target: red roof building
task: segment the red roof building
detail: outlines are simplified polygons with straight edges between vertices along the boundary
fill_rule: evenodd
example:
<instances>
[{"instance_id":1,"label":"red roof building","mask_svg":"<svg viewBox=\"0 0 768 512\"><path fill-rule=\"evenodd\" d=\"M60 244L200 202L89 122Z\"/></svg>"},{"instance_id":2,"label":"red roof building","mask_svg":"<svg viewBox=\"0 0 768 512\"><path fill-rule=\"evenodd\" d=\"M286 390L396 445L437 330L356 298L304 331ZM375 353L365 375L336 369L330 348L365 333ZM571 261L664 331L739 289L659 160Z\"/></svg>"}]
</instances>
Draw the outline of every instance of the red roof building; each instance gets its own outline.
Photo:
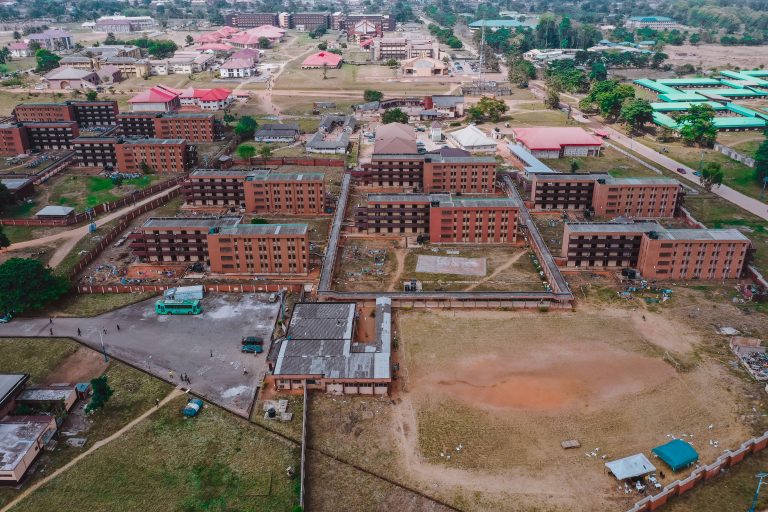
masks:
<instances>
[{"instance_id":1,"label":"red roof building","mask_svg":"<svg viewBox=\"0 0 768 512\"><path fill-rule=\"evenodd\" d=\"M581 128L577 127L534 127L530 128L513 128L512 133L515 141L523 146L536 158L559 158L567 156L599 156L603 142L600 138L590 134Z\"/></svg>"},{"instance_id":2,"label":"red roof building","mask_svg":"<svg viewBox=\"0 0 768 512\"><path fill-rule=\"evenodd\" d=\"M333 53L325 52L319 52L308 57L304 60L301 67L305 69L320 68L326 67L329 68L340 68L342 61L342 57Z\"/></svg>"},{"instance_id":3,"label":"red roof building","mask_svg":"<svg viewBox=\"0 0 768 512\"><path fill-rule=\"evenodd\" d=\"M181 104L179 98L180 91L162 85L158 85L140 93L128 101L134 112L145 112L149 111L162 112L168 112L177 110Z\"/></svg>"},{"instance_id":4,"label":"red roof building","mask_svg":"<svg viewBox=\"0 0 768 512\"><path fill-rule=\"evenodd\" d=\"M200 89L188 88L181 92L179 96L182 107L197 107L203 110L220 110L229 106L232 102L234 98L230 89L219 88L209 89Z\"/></svg>"}]
</instances>

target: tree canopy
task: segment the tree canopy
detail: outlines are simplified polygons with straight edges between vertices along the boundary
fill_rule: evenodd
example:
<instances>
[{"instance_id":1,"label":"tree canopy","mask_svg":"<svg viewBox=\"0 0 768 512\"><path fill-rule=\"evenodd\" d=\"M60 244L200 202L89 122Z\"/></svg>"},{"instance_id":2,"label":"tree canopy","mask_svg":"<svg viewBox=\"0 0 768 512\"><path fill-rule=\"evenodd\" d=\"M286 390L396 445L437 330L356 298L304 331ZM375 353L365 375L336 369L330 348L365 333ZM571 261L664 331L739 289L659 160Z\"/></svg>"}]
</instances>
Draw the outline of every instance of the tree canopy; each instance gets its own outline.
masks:
<instances>
[{"instance_id":1,"label":"tree canopy","mask_svg":"<svg viewBox=\"0 0 768 512\"><path fill-rule=\"evenodd\" d=\"M532 63L521 58L512 58L507 62L508 70L508 80L512 83L514 83L523 88L527 87L529 80L536 78L536 68Z\"/></svg>"},{"instance_id":2,"label":"tree canopy","mask_svg":"<svg viewBox=\"0 0 768 512\"><path fill-rule=\"evenodd\" d=\"M494 122L498 122L503 114L509 109L508 105L502 100L492 98L483 96L476 104L468 108L467 112L473 120L478 120L489 119Z\"/></svg>"},{"instance_id":3,"label":"tree canopy","mask_svg":"<svg viewBox=\"0 0 768 512\"><path fill-rule=\"evenodd\" d=\"M653 109L651 105L647 100L639 98L632 98L624 101L621 108L619 116L622 122L630 126L633 130L638 131L645 125L653 121Z\"/></svg>"},{"instance_id":4,"label":"tree canopy","mask_svg":"<svg viewBox=\"0 0 768 512\"><path fill-rule=\"evenodd\" d=\"M61 297L70 288L67 280L54 274L50 268L46 267L38 260L23 258L12 258L0 265L0 313L18 313L40 309Z\"/></svg>"},{"instance_id":5,"label":"tree canopy","mask_svg":"<svg viewBox=\"0 0 768 512\"><path fill-rule=\"evenodd\" d=\"M384 96L381 91L366 89L363 94L364 101L368 102L381 101Z\"/></svg>"},{"instance_id":6,"label":"tree canopy","mask_svg":"<svg viewBox=\"0 0 768 512\"><path fill-rule=\"evenodd\" d=\"M86 406L85 410L86 414L103 408L114 392L108 383L108 375L102 375L102 376L95 378L90 381L93 391L90 402Z\"/></svg>"},{"instance_id":7,"label":"tree canopy","mask_svg":"<svg viewBox=\"0 0 768 512\"><path fill-rule=\"evenodd\" d=\"M755 153L755 178L761 186L768 177L768 137L759 146Z\"/></svg>"},{"instance_id":8,"label":"tree canopy","mask_svg":"<svg viewBox=\"0 0 768 512\"><path fill-rule=\"evenodd\" d=\"M724 178L724 174L719 163L715 162L706 162L701 171L700 182L703 188L708 191L711 191L714 186L720 186L722 183Z\"/></svg>"},{"instance_id":9,"label":"tree canopy","mask_svg":"<svg viewBox=\"0 0 768 512\"><path fill-rule=\"evenodd\" d=\"M237 147L236 152L237 155L241 160L248 161L256 154L256 150L254 146L247 144L242 144Z\"/></svg>"},{"instance_id":10,"label":"tree canopy","mask_svg":"<svg viewBox=\"0 0 768 512\"><path fill-rule=\"evenodd\" d=\"M580 106L587 110L597 108L601 115L608 119L616 119L620 114L624 101L629 98L634 98L635 94L635 90L631 85L621 84L615 80L608 80L593 83L586 97L580 102Z\"/></svg>"},{"instance_id":11,"label":"tree canopy","mask_svg":"<svg viewBox=\"0 0 768 512\"><path fill-rule=\"evenodd\" d=\"M235 134L239 136L242 139L249 139L253 137L258 126L254 118L250 116L243 116L239 118L239 119L234 129Z\"/></svg>"},{"instance_id":12,"label":"tree canopy","mask_svg":"<svg viewBox=\"0 0 768 512\"><path fill-rule=\"evenodd\" d=\"M677 118L678 123L682 126L680 129L680 135L683 141L688 144L697 144L704 147L711 147L716 140L718 131L714 124L715 112L711 106L706 104L693 104L690 109Z\"/></svg>"},{"instance_id":13,"label":"tree canopy","mask_svg":"<svg viewBox=\"0 0 768 512\"><path fill-rule=\"evenodd\" d=\"M2 226L0 226L0 249L7 247L11 245L10 241L4 232L2 228Z\"/></svg>"},{"instance_id":14,"label":"tree canopy","mask_svg":"<svg viewBox=\"0 0 768 512\"><path fill-rule=\"evenodd\" d=\"M396 123L404 123L404 124L408 122L408 115L399 108L395 108L387 110L383 113L381 118L383 124Z\"/></svg>"},{"instance_id":15,"label":"tree canopy","mask_svg":"<svg viewBox=\"0 0 768 512\"><path fill-rule=\"evenodd\" d=\"M46 49L39 49L35 52L36 66L36 72L41 73L46 73L58 67L61 57Z\"/></svg>"}]
</instances>

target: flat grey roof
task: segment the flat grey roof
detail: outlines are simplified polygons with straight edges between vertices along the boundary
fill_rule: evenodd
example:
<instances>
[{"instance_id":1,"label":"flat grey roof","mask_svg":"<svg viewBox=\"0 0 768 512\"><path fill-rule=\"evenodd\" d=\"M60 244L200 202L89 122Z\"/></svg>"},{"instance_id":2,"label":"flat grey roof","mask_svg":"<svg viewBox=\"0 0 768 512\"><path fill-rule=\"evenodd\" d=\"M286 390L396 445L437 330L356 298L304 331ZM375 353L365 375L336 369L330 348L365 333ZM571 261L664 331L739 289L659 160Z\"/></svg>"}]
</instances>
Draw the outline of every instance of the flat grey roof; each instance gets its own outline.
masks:
<instances>
[{"instance_id":1,"label":"flat grey roof","mask_svg":"<svg viewBox=\"0 0 768 512\"><path fill-rule=\"evenodd\" d=\"M474 197L461 197L453 196L448 200L440 200L440 207L475 207L479 206L494 207L519 207L520 203L513 198L505 197Z\"/></svg>"},{"instance_id":2,"label":"flat grey roof","mask_svg":"<svg viewBox=\"0 0 768 512\"><path fill-rule=\"evenodd\" d=\"M355 303L301 303L296 305L288 332L288 336L280 345L275 367L274 375L320 375L327 378L350 379L375 379L386 380L391 379L391 298L380 297L376 299L376 337L374 343L352 343L355 309ZM314 340L308 336L322 336ZM305 332L308 337L301 337Z\"/></svg>"},{"instance_id":3,"label":"flat grey roof","mask_svg":"<svg viewBox=\"0 0 768 512\"><path fill-rule=\"evenodd\" d=\"M66 216L74 212L74 208L65 206L58 206L50 205L45 207L38 211L35 215L38 216Z\"/></svg>"},{"instance_id":4,"label":"flat grey roof","mask_svg":"<svg viewBox=\"0 0 768 512\"><path fill-rule=\"evenodd\" d=\"M12 422L4 421L0 423L0 471L5 471L10 472L14 471L23 458L32 447L40 436L45 432L49 425L49 423L34 419L38 417L33 417L26 422L24 416L12 418Z\"/></svg>"},{"instance_id":5,"label":"flat grey roof","mask_svg":"<svg viewBox=\"0 0 768 512\"><path fill-rule=\"evenodd\" d=\"M291 173L271 173L267 174L252 174L247 177L247 181L323 181L325 175L322 173L303 173L299 174Z\"/></svg>"},{"instance_id":6,"label":"flat grey roof","mask_svg":"<svg viewBox=\"0 0 768 512\"><path fill-rule=\"evenodd\" d=\"M255 169L222 169L224 170L216 169L197 169L190 173L190 176L199 176L222 177L224 178L229 177L236 177L249 176L261 172L267 173L270 170L266 169L261 170Z\"/></svg>"},{"instance_id":7,"label":"flat grey roof","mask_svg":"<svg viewBox=\"0 0 768 512\"><path fill-rule=\"evenodd\" d=\"M223 217L219 218L207 217L158 217L148 219L143 225L143 227L152 228L172 228L195 227L203 228L236 226L241 221L242 217Z\"/></svg>"},{"instance_id":8,"label":"flat grey roof","mask_svg":"<svg viewBox=\"0 0 768 512\"><path fill-rule=\"evenodd\" d=\"M566 228L571 232L578 233L582 232L587 233L603 232L608 233L618 233L622 232L633 233L643 233L653 231L658 232L664 229L661 225L655 222L619 223L613 223L608 222L604 223L566 223Z\"/></svg>"},{"instance_id":9,"label":"flat grey roof","mask_svg":"<svg viewBox=\"0 0 768 512\"><path fill-rule=\"evenodd\" d=\"M368 203L383 202L421 202L428 203L433 195L428 194L410 193L402 193L404 194L392 193L389 194L384 193L380 194L368 194L367 199ZM441 196L446 200L450 199L450 194L445 194Z\"/></svg>"},{"instance_id":10,"label":"flat grey roof","mask_svg":"<svg viewBox=\"0 0 768 512\"><path fill-rule=\"evenodd\" d=\"M124 143L127 144L178 144L186 141L183 139L171 139L149 138L144 139L126 139Z\"/></svg>"},{"instance_id":11,"label":"flat grey roof","mask_svg":"<svg viewBox=\"0 0 768 512\"><path fill-rule=\"evenodd\" d=\"M567 173L544 173L540 175L538 173L534 173L538 181L595 181L598 179L608 179L611 177L607 174L601 174L595 173L589 174Z\"/></svg>"},{"instance_id":12,"label":"flat grey roof","mask_svg":"<svg viewBox=\"0 0 768 512\"><path fill-rule=\"evenodd\" d=\"M707 241L749 241L749 238L737 229L666 229L658 233L659 238L674 240Z\"/></svg>"},{"instance_id":13,"label":"flat grey roof","mask_svg":"<svg viewBox=\"0 0 768 512\"><path fill-rule=\"evenodd\" d=\"M239 224L235 226L222 227L219 232L222 235L228 234L233 235L242 234L265 235L301 235L306 234L308 228L307 224L300 224L295 224Z\"/></svg>"},{"instance_id":14,"label":"flat grey roof","mask_svg":"<svg viewBox=\"0 0 768 512\"><path fill-rule=\"evenodd\" d=\"M0 405L2 405L14 394L20 390L28 378L28 374L0 374Z\"/></svg>"},{"instance_id":15,"label":"flat grey roof","mask_svg":"<svg viewBox=\"0 0 768 512\"><path fill-rule=\"evenodd\" d=\"M70 387L57 387L35 388L30 388L26 389L18 396L18 400L25 401L40 401L44 402L53 401L63 401L65 400L75 393L74 385Z\"/></svg>"},{"instance_id":16,"label":"flat grey roof","mask_svg":"<svg viewBox=\"0 0 768 512\"><path fill-rule=\"evenodd\" d=\"M352 340L353 331L356 309L355 303L297 303L294 308L287 336L288 340Z\"/></svg>"},{"instance_id":17,"label":"flat grey roof","mask_svg":"<svg viewBox=\"0 0 768 512\"><path fill-rule=\"evenodd\" d=\"M668 185L673 184L680 185L679 181L673 178L659 177L641 177L635 178L631 177L623 178L612 178L606 179L606 183L610 184L637 185Z\"/></svg>"},{"instance_id":18,"label":"flat grey roof","mask_svg":"<svg viewBox=\"0 0 768 512\"><path fill-rule=\"evenodd\" d=\"M431 161L445 163L491 163L496 164L497 162L495 158L490 156L444 156L432 153L426 154L426 161Z\"/></svg>"},{"instance_id":19,"label":"flat grey roof","mask_svg":"<svg viewBox=\"0 0 768 512\"><path fill-rule=\"evenodd\" d=\"M23 187L32 181L32 178L0 178L0 183L6 186L9 191L17 190Z\"/></svg>"}]
</instances>

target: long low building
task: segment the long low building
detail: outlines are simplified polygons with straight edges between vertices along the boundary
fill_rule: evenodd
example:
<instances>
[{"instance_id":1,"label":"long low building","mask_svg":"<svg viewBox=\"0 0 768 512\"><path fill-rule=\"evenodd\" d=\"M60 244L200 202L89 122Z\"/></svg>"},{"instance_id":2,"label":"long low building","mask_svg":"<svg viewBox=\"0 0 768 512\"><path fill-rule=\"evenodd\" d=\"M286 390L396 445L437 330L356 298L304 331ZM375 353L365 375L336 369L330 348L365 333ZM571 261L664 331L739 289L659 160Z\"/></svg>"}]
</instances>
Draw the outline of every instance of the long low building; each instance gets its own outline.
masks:
<instances>
[{"instance_id":1,"label":"long low building","mask_svg":"<svg viewBox=\"0 0 768 512\"><path fill-rule=\"evenodd\" d=\"M535 210L569 210L586 211L592 214L605 217L624 216L634 218L670 218L674 216L683 197L682 186L677 180L670 178L614 178L607 174L591 174L536 172L529 174L531 187L530 196L531 208Z\"/></svg>"},{"instance_id":2,"label":"long low building","mask_svg":"<svg viewBox=\"0 0 768 512\"><path fill-rule=\"evenodd\" d=\"M0 483L18 484L31 465L42 452L43 448L55 434L57 429L55 416L38 415L34 416L8 416L0 422L0 469Z\"/></svg>"},{"instance_id":3,"label":"long low building","mask_svg":"<svg viewBox=\"0 0 768 512\"><path fill-rule=\"evenodd\" d=\"M603 142L599 137L590 134L580 127L531 127L529 128L514 128L512 132L514 141L529 151L534 157L546 159L583 156L599 156L601 151Z\"/></svg>"},{"instance_id":4,"label":"long low building","mask_svg":"<svg viewBox=\"0 0 768 512\"><path fill-rule=\"evenodd\" d=\"M199 262L208 264L213 273L226 274L290 275L307 275L309 268L309 242L306 224L273 224L261 225L241 224L241 217L203 217L177 218L151 218L129 235L131 251L142 261L155 262Z\"/></svg>"},{"instance_id":5,"label":"long low building","mask_svg":"<svg viewBox=\"0 0 768 512\"><path fill-rule=\"evenodd\" d=\"M358 230L373 234L429 234L431 243L513 244L517 241L517 228L520 206L518 202L510 198L452 196L448 194L369 194L366 206L357 208L355 212L355 220Z\"/></svg>"},{"instance_id":6,"label":"long low building","mask_svg":"<svg viewBox=\"0 0 768 512\"><path fill-rule=\"evenodd\" d=\"M723 279L735 279L740 277L749 257L751 244L748 238L736 229L668 229L655 222L635 223L566 223L563 236L562 253L566 267L594 269L619 268L635 268L647 279L681 280L700 279L704 280Z\"/></svg>"},{"instance_id":7,"label":"long low building","mask_svg":"<svg viewBox=\"0 0 768 512\"><path fill-rule=\"evenodd\" d=\"M303 388L320 390L332 394L388 395L392 379L391 354L392 343L391 328L392 319L391 301L388 297L378 297L376 301L375 317L376 331L373 342L355 342L358 313L355 303L299 303L295 305L286 337L274 344L268 356L268 362L272 373L266 377L278 390L286 392L301 392Z\"/></svg>"}]
</instances>

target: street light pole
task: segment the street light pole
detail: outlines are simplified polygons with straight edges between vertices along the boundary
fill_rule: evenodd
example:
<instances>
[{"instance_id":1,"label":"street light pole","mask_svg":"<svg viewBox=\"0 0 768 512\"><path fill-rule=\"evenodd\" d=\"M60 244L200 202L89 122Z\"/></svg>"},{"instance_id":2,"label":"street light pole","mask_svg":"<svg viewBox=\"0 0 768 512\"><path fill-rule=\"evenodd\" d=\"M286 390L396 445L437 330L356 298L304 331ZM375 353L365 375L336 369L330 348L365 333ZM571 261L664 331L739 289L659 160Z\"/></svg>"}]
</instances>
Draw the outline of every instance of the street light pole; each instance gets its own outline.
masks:
<instances>
[{"instance_id":1,"label":"street light pole","mask_svg":"<svg viewBox=\"0 0 768 512\"><path fill-rule=\"evenodd\" d=\"M101 344L102 352L103 353L105 362L107 362L109 361L105 348L102 331L97 331L99 332Z\"/></svg>"},{"instance_id":2,"label":"street light pole","mask_svg":"<svg viewBox=\"0 0 768 512\"><path fill-rule=\"evenodd\" d=\"M768 477L768 473L760 472L756 476L759 480L758 486L756 490L750 507L748 512L755 512L759 493L764 478Z\"/></svg>"}]
</instances>

